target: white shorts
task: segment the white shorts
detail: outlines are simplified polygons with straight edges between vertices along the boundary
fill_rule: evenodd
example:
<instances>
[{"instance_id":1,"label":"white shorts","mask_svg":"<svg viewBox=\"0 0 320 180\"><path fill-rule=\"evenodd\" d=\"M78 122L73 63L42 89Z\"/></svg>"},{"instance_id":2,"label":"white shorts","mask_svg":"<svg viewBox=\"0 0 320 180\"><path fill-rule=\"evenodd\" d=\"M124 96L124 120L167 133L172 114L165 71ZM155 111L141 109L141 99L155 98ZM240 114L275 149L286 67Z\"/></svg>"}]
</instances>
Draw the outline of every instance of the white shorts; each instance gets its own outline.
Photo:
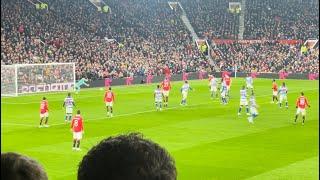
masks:
<instances>
[{"instance_id":1,"label":"white shorts","mask_svg":"<svg viewBox=\"0 0 320 180\"><path fill-rule=\"evenodd\" d=\"M250 113L256 115L258 115L258 112L256 108L254 107L250 107Z\"/></svg>"},{"instance_id":2,"label":"white shorts","mask_svg":"<svg viewBox=\"0 0 320 180\"><path fill-rule=\"evenodd\" d=\"M82 139L82 131L80 132L73 132L73 139L80 140Z\"/></svg>"},{"instance_id":3,"label":"white shorts","mask_svg":"<svg viewBox=\"0 0 320 180\"><path fill-rule=\"evenodd\" d=\"M230 85L227 85L227 91L231 90L230 89Z\"/></svg>"},{"instance_id":4,"label":"white shorts","mask_svg":"<svg viewBox=\"0 0 320 180\"><path fill-rule=\"evenodd\" d=\"M287 96L285 95L280 95L280 101L279 99L280 103L284 101L287 102Z\"/></svg>"},{"instance_id":5,"label":"white shorts","mask_svg":"<svg viewBox=\"0 0 320 180\"><path fill-rule=\"evenodd\" d=\"M253 85L251 84L247 84L247 88L249 89L253 89Z\"/></svg>"},{"instance_id":6,"label":"white shorts","mask_svg":"<svg viewBox=\"0 0 320 180\"><path fill-rule=\"evenodd\" d=\"M163 101L162 98L160 99L155 99L155 103L161 103Z\"/></svg>"},{"instance_id":7,"label":"white shorts","mask_svg":"<svg viewBox=\"0 0 320 180\"><path fill-rule=\"evenodd\" d=\"M303 116L307 115L306 114L306 110L301 108L298 108L296 114L296 115L301 114Z\"/></svg>"},{"instance_id":8,"label":"white shorts","mask_svg":"<svg viewBox=\"0 0 320 180\"><path fill-rule=\"evenodd\" d=\"M187 98L188 94L188 92L184 91L182 93L182 98L185 99Z\"/></svg>"},{"instance_id":9,"label":"white shorts","mask_svg":"<svg viewBox=\"0 0 320 180\"><path fill-rule=\"evenodd\" d=\"M245 99L240 99L240 106L247 106L248 105L248 101Z\"/></svg>"},{"instance_id":10,"label":"white shorts","mask_svg":"<svg viewBox=\"0 0 320 180\"><path fill-rule=\"evenodd\" d=\"M66 114L72 114L73 112L73 108L71 107L66 107Z\"/></svg>"},{"instance_id":11,"label":"white shorts","mask_svg":"<svg viewBox=\"0 0 320 180\"><path fill-rule=\"evenodd\" d=\"M212 92L216 92L217 91L217 87L215 86L211 86L210 92L211 91Z\"/></svg>"},{"instance_id":12,"label":"white shorts","mask_svg":"<svg viewBox=\"0 0 320 180\"><path fill-rule=\"evenodd\" d=\"M278 96L278 91L273 91L273 96Z\"/></svg>"},{"instance_id":13,"label":"white shorts","mask_svg":"<svg viewBox=\"0 0 320 180\"><path fill-rule=\"evenodd\" d=\"M113 106L113 102L106 102L106 106L108 106L112 107Z\"/></svg>"},{"instance_id":14,"label":"white shorts","mask_svg":"<svg viewBox=\"0 0 320 180\"><path fill-rule=\"evenodd\" d=\"M167 91L164 90L163 93L164 96L168 97L169 95L169 90Z\"/></svg>"},{"instance_id":15,"label":"white shorts","mask_svg":"<svg viewBox=\"0 0 320 180\"><path fill-rule=\"evenodd\" d=\"M49 113L47 112L43 113L40 113L40 118L49 117Z\"/></svg>"}]
</instances>

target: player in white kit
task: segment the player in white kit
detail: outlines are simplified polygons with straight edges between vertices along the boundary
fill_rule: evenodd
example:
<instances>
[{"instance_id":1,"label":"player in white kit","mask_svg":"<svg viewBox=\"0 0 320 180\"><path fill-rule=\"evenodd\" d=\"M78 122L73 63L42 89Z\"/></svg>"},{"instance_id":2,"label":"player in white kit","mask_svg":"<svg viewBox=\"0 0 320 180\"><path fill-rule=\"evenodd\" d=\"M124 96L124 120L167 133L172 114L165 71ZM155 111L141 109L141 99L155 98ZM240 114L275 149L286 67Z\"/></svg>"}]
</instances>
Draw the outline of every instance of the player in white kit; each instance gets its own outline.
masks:
<instances>
[{"instance_id":1,"label":"player in white kit","mask_svg":"<svg viewBox=\"0 0 320 180\"><path fill-rule=\"evenodd\" d=\"M241 115L241 111L243 106L246 106L246 111L247 115L251 115L249 114L249 110L247 98L247 93L245 87L246 86L242 86L242 89L240 91L240 106L238 111L238 115Z\"/></svg>"},{"instance_id":2,"label":"player in white kit","mask_svg":"<svg viewBox=\"0 0 320 180\"><path fill-rule=\"evenodd\" d=\"M246 85L248 90L253 90L253 79L250 75L249 73L248 76L246 78Z\"/></svg>"},{"instance_id":3,"label":"player in white kit","mask_svg":"<svg viewBox=\"0 0 320 180\"><path fill-rule=\"evenodd\" d=\"M157 111L162 110L162 106L163 98L164 97L163 94L162 89L161 91L160 85L157 85L157 88L154 92L154 96L156 108Z\"/></svg>"},{"instance_id":4,"label":"player in white kit","mask_svg":"<svg viewBox=\"0 0 320 180\"><path fill-rule=\"evenodd\" d=\"M223 105L227 104L227 91L228 91L226 83L223 81L223 79L220 80L222 80L221 87L220 91L221 93L221 104L223 104Z\"/></svg>"},{"instance_id":5,"label":"player in white kit","mask_svg":"<svg viewBox=\"0 0 320 180\"><path fill-rule=\"evenodd\" d=\"M213 97L218 98L218 94L217 91L218 85L217 80L213 75L212 77L209 84L210 84L211 99L215 98Z\"/></svg>"},{"instance_id":6,"label":"player in white kit","mask_svg":"<svg viewBox=\"0 0 320 180\"><path fill-rule=\"evenodd\" d=\"M188 81L185 81L185 82L182 87L181 90L182 95L182 99L180 105L187 105L187 98L189 90L193 90L192 89L188 83Z\"/></svg>"},{"instance_id":7,"label":"player in white kit","mask_svg":"<svg viewBox=\"0 0 320 180\"><path fill-rule=\"evenodd\" d=\"M253 120L255 118L258 116L258 112L257 110L258 106L255 99L255 98L253 91L249 101L250 111L250 116L248 118L249 123L253 124L254 123Z\"/></svg>"},{"instance_id":8,"label":"player in white kit","mask_svg":"<svg viewBox=\"0 0 320 180\"><path fill-rule=\"evenodd\" d=\"M64 106L66 110L65 121L66 122L71 121L72 116L73 112L73 108L75 105L73 98L71 97L71 93L68 93L68 94L64 101L63 106L63 108Z\"/></svg>"},{"instance_id":9,"label":"player in white kit","mask_svg":"<svg viewBox=\"0 0 320 180\"><path fill-rule=\"evenodd\" d=\"M282 102L285 102L286 108L287 109L288 109L288 105L287 96L288 90L284 82L283 82L281 87L279 89L278 93L280 97L279 103L279 107L282 108Z\"/></svg>"}]
</instances>

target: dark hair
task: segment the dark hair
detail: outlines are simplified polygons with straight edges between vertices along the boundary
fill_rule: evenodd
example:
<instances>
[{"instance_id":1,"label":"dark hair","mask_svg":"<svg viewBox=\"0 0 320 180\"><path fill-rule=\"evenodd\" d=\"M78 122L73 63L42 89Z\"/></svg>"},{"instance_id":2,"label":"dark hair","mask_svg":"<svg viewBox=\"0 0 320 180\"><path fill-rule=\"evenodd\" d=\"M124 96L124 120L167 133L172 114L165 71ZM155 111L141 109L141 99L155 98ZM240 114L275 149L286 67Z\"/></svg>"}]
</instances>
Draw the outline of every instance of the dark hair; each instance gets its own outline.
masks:
<instances>
[{"instance_id":1,"label":"dark hair","mask_svg":"<svg viewBox=\"0 0 320 180\"><path fill-rule=\"evenodd\" d=\"M160 85L157 85L157 88L160 88Z\"/></svg>"},{"instance_id":2,"label":"dark hair","mask_svg":"<svg viewBox=\"0 0 320 180\"><path fill-rule=\"evenodd\" d=\"M175 163L173 159L166 150L150 140L144 139L141 133L131 133L127 135L121 135L114 137L110 137L101 141L98 145L94 146L83 158L79 165L78 174L78 180L128 180L126 179L135 180L176 180L177 172L176 173Z\"/></svg>"},{"instance_id":3,"label":"dark hair","mask_svg":"<svg viewBox=\"0 0 320 180\"><path fill-rule=\"evenodd\" d=\"M43 100L46 100L46 97L43 97Z\"/></svg>"},{"instance_id":4,"label":"dark hair","mask_svg":"<svg viewBox=\"0 0 320 180\"><path fill-rule=\"evenodd\" d=\"M71 93L68 93L68 96L71 96Z\"/></svg>"},{"instance_id":5,"label":"dark hair","mask_svg":"<svg viewBox=\"0 0 320 180\"><path fill-rule=\"evenodd\" d=\"M301 91L301 95L304 96L304 93L302 92Z\"/></svg>"},{"instance_id":6,"label":"dark hair","mask_svg":"<svg viewBox=\"0 0 320 180\"><path fill-rule=\"evenodd\" d=\"M109 87L109 90L111 90L111 87Z\"/></svg>"},{"instance_id":7,"label":"dark hair","mask_svg":"<svg viewBox=\"0 0 320 180\"><path fill-rule=\"evenodd\" d=\"M34 160L22 155L16 153L10 152L6 152L8 153L1 153L1 179L8 180L47 180L48 178L46 173L43 168L39 163Z\"/></svg>"},{"instance_id":8,"label":"dark hair","mask_svg":"<svg viewBox=\"0 0 320 180\"><path fill-rule=\"evenodd\" d=\"M77 110L77 114L80 114L81 113L80 110Z\"/></svg>"}]
</instances>

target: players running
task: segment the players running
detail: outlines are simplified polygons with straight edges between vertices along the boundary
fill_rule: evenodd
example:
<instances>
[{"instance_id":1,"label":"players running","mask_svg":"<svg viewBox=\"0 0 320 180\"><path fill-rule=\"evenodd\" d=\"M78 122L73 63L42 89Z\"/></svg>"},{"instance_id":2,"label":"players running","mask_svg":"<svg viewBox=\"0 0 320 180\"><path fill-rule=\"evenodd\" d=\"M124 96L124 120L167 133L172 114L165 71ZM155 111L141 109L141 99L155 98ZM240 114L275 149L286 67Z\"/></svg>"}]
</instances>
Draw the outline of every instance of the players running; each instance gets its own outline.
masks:
<instances>
[{"instance_id":1,"label":"players running","mask_svg":"<svg viewBox=\"0 0 320 180\"><path fill-rule=\"evenodd\" d=\"M280 97L279 100L279 107L282 108L282 102L285 102L286 109L288 109L288 105L287 96L288 90L284 82L283 82L281 87L280 87L278 92Z\"/></svg>"},{"instance_id":2,"label":"players running","mask_svg":"<svg viewBox=\"0 0 320 180\"><path fill-rule=\"evenodd\" d=\"M246 78L246 83L247 89L252 91L253 89L253 79L249 73Z\"/></svg>"},{"instance_id":3,"label":"players running","mask_svg":"<svg viewBox=\"0 0 320 180\"><path fill-rule=\"evenodd\" d=\"M71 93L68 93L68 94L64 101L63 106L64 107L66 108L65 121L66 122L71 121L72 116L73 112L73 107L75 107L75 104L73 98L71 97Z\"/></svg>"},{"instance_id":4,"label":"players running","mask_svg":"<svg viewBox=\"0 0 320 180\"><path fill-rule=\"evenodd\" d=\"M168 78L166 77L162 83L161 86L163 90L164 102L163 107L168 107L168 101L169 93L171 89L171 84Z\"/></svg>"},{"instance_id":5,"label":"players running","mask_svg":"<svg viewBox=\"0 0 320 180\"><path fill-rule=\"evenodd\" d=\"M278 87L276 82L275 79L273 79L272 84L272 86L273 94L271 103L274 103L276 99L277 103L278 103Z\"/></svg>"},{"instance_id":6,"label":"players running","mask_svg":"<svg viewBox=\"0 0 320 180\"><path fill-rule=\"evenodd\" d=\"M111 89L111 87L109 87L105 94L104 99L107 110L107 116L108 116L112 117L113 115L113 104L115 99L114 94Z\"/></svg>"},{"instance_id":7,"label":"players running","mask_svg":"<svg viewBox=\"0 0 320 180\"><path fill-rule=\"evenodd\" d=\"M46 97L43 97L43 99L40 104L40 123L39 128L45 127L49 127L48 122L49 115L48 100L47 102ZM44 127L42 124L44 117L45 119Z\"/></svg>"},{"instance_id":8,"label":"players running","mask_svg":"<svg viewBox=\"0 0 320 180\"><path fill-rule=\"evenodd\" d=\"M80 149L80 142L82 138L82 134L84 133L83 119L80 114L80 110L78 110L76 115L73 118L71 124L71 130L73 133L73 145L72 149L75 150L79 151Z\"/></svg>"},{"instance_id":9,"label":"players running","mask_svg":"<svg viewBox=\"0 0 320 180\"><path fill-rule=\"evenodd\" d=\"M185 81L185 82L182 86L181 88L182 98L180 105L187 105L187 98L189 90L193 90L192 89L188 83L188 81Z\"/></svg>"},{"instance_id":10,"label":"players running","mask_svg":"<svg viewBox=\"0 0 320 180\"><path fill-rule=\"evenodd\" d=\"M217 85L218 87L217 79L212 75L210 78L210 83L209 81L211 95L211 99L216 98L218 98L217 87L218 89Z\"/></svg>"},{"instance_id":11,"label":"players running","mask_svg":"<svg viewBox=\"0 0 320 180\"><path fill-rule=\"evenodd\" d=\"M160 86L161 85L157 85L157 87L155 91L154 90L154 95L156 110L158 111L160 110L161 112L162 108L163 94L161 89Z\"/></svg>"},{"instance_id":12,"label":"players running","mask_svg":"<svg viewBox=\"0 0 320 180\"><path fill-rule=\"evenodd\" d=\"M258 111L257 110L258 106L255 99L255 98L253 90L249 101L250 111L250 116L248 118L249 123L253 124L254 122L253 123L254 117L255 119L258 115Z\"/></svg>"},{"instance_id":13,"label":"players running","mask_svg":"<svg viewBox=\"0 0 320 180\"><path fill-rule=\"evenodd\" d=\"M77 94L81 91L80 90L82 85L84 85L88 87L91 86L85 82L88 82L88 79L84 78L81 79L75 84L76 95Z\"/></svg>"},{"instance_id":14,"label":"players running","mask_svg":"<svg viewBox=\"0 0 320 180\"><path fill-rule=\"evenodd\" d=\"M247 93L245 87L246 86L242 86L242 89L240 91L240 106L238 111L238 115L241 115L241 111L244 105L245 107L246 105L246 111L247 115L251 115L249 114L249 110L247 98Z\"/></svg>"},{"instance_id":15,"label":"players running","mask_svg":"<svg viewBox=\"0 0 320 180\"><path fill-rule=\"evenodd\" d=\"M302 117L303 121L302 120L302 125L304 125L306 113L306 107L307 105L310 109L310 106L306 97L305 97L303 92L301 92L301 96L297 99L296 104L297 111L296 114L294 122L295 125L297 122L298 117L301 113Z\"/></svg>"}]
</instances>

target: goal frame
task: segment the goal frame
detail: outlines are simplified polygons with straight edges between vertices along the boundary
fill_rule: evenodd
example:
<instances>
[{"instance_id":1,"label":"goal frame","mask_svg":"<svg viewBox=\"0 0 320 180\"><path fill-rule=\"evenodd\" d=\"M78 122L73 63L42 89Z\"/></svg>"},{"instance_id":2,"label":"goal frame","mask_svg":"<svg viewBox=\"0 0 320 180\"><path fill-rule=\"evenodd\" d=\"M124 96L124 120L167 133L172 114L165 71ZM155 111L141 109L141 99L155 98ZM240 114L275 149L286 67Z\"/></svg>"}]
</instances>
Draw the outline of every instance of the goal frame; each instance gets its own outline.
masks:
<instances>
[{"instance_id":1,"label":"goal frame","mask_svg":"<svg viewBox=\"0 0 320 180\"><path fill-rule=\"evenodd\" d=\"M75 89L76 80L75 63L73 62L70 63L47 63L29 64L22 64L4 65L1 66L5 67L14 67L15 81L14 80L15 88L15 92L14 92L11 94L2 94L2 91L1 93L1 97L20 96L18 95L27 94L35 94L45 92L45 93L56 92L61 92L68 91L67 89L65 90L53 90L38 92L19 92L18 72L18 71L20 67L41 66L49 66L66 65L72 65L73 70L72 75L73 73L73 92Z\"/></svg>"}]
</instances>

